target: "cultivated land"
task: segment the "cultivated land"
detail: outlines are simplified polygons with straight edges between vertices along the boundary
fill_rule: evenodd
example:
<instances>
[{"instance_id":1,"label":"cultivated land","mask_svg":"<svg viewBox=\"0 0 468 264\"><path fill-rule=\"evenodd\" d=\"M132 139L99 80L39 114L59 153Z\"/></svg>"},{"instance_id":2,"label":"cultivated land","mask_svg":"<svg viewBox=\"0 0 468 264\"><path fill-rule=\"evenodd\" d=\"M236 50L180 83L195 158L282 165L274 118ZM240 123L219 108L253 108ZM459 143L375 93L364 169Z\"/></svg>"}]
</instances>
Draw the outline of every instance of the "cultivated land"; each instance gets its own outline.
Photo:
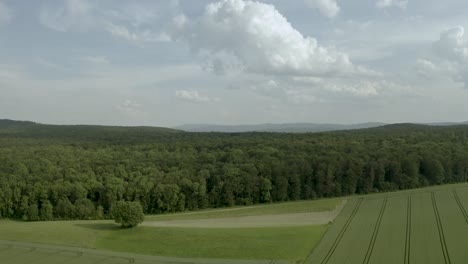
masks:
<instances>
[{"instance_id":1,"label":"cultivated land","mask_svg":"<svg viewBox=\"0 0 468 264\"><path fill-rule=\"evenodd\" d=\"M466 212L468 205L468 184L458 184L408 191L358 197L349 200L347 205L305 263L385 263L438 263L467 263L468 259L468 220Z\"/></svg>"},{"instance_id":2,"label":"cultivated land","mask_svg":"<svg viewBox=\"0 0 468 264\"><path fill-rule=\"evenodd\" d=\"M132 229L121 229L111 221L78 221L28 222L4 220L0 222L0 263L118 263L243 263L247 264L288 263L341 263L466 263L468 256L466 248L468 241L468 184L464 183L389 193L347 197L345 205L342 199L331 199L223 209L148 217L147 224L178 222L192 223L192 227L165 227L142 226ZM267 221L266 225L291 215L336 214L342 206L340 214L333 220L333 224L319 225L241 228L233 226L232 218L241 221L253 217ZM209 218L214 223L227 222L223 228L193 227Z\"/></svg>"},{"instance_id":3,"label":"cultivated land","mask_svg":"<svg viewBox=\"0 0 468 264\"><path fill-rule=\"evenodd\" d=\"M306 258L312 247L317 244L327 229L328 224L278 227L232 228L192 228L140 226L136 228L122 230L112 221L74 221L30 222L3 220L0 223L0 240L4 240L0 253L0 258L15 263L27 263L32 259L44 259L45 263L63 263L62 261L54 262L56 258L62 259L62 255L74 257L72 263L90 263L107 259L113 264L130 259L136 263L145 263L149 257L151 263L243 263L240 259L249 260L245 263L286 263ZM229 218L253 217L263 219L266 215L270 224L275 222L274 218L281 218L295 214L324 214L328 220L338 213L343 204L343 199L327 199L323 200L292 202L275 204L202 211L176 214L147 216L146 223L165 222L169 219L197 221L210 218L221 222ZM41 247L28 244L18 244L8 247L11 240L41 243ZM116 255L112 252L102 250L161 256L157 258L137 255ZM101 251L89 251L85 254L80 254L85 249L95 248ZM67 250L60 247L64 245L75 247ZM47 248L41 248L45 243ZM300 218L293 221L302 221ZM173 259L177 257L185 259Z\"/></svg>"}]
</instances>

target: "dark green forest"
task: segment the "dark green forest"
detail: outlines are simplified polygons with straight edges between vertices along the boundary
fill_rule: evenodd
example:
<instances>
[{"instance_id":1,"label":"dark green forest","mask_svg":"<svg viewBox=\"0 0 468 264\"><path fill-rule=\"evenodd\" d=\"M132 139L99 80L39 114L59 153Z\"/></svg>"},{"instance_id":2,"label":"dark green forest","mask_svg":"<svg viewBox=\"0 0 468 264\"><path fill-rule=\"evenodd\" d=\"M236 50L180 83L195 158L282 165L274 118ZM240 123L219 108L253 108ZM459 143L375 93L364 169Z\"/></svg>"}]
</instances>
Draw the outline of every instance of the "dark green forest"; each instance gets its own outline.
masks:
<instances>
[{"instance_id":1,"label":"dark green forest","mask_svg":"<svg viewBox=\"0 0 468 264\"><path fill-rule=\"evenodd\" d=\"M43 125L30 122L0 120L0 218L20 218L31 221L61 219L96 219L109 218L112 206L119 201L135 201L140 203L146 214L155 214L212 208L330 197L415 188L431 185L468 181L468 126L428 126L408 124L398 124L369 129L315 133L294 134L282 133L192 133L164 128L140 127L68 126Z\"/></svg>"}]
</instances>

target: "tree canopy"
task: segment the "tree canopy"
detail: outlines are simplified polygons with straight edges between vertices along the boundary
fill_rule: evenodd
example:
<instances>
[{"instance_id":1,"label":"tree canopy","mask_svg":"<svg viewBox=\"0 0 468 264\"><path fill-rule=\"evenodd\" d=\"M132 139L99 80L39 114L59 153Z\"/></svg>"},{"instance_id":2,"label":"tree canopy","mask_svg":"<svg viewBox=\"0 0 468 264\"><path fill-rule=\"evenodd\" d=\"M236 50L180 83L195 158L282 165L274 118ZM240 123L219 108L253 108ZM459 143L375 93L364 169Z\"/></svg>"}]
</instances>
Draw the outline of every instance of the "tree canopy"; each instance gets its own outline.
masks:
<instances>
[{"instance_id":1,"label":"tree canopy","mask_svg":"<svg viewBox=\"0 0 468 264\"><path fill-rule=\"evenodd\" d=\"M142 208L140 203L138 202L119 201L112 205L111 214L114 219L116 223L120 223L123 228L134 227L143 222L144 218L143 208Z\"/></svg>"},{"instance_id":2,"label":"tree canopy","mask_svg":"<svg viewBox=\"0 0 468 264\"><path fill-rule=\"evenodd\" d=\"M145 214L155 214L240 205L329 197L416 188L430 185L468 181L468 126L437 127L405 124L369 129L320 133L291 134L285 133L187 133L168 129L148 128L128 128L85 126L47 126L27 123L13 126L0 126L0 217L21 218L32 221L56 219L94 219L111 218L111 210L118 201L138 202Z\"/></svg>"}]
</instances>

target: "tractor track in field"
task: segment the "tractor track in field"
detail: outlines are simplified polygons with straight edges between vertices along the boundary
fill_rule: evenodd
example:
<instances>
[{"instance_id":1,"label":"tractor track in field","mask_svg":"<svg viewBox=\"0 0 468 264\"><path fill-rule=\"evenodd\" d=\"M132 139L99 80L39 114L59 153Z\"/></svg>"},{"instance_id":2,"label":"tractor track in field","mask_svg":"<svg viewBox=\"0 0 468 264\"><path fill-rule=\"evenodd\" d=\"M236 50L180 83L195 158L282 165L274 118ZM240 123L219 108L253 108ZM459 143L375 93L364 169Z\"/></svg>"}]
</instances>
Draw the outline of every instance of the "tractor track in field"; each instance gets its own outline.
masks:
<instances>
[{"instance_id":1,"label":"tractor track in field","mask_svg":"<svg viewBox=\"0 0 468 264\"><path fill-rule=\"evenodd\" d=\"M68 259L84 259L79 263L101 263L105 260L112 261L112 263L136 263L149 264L147 263L158 264L289 264L290 260L273 260L269 259L261 260L233 259L198 258L187 258L173 257L157 256L129 253L117 252L104 250L47 244L4 240L0 240L0 252L16 248L22 250L19 252L15 252L6 258L0 255L0 263L4 263L5 260L7 264L18 263L17 258L22 256L30 259L32 255L26 254L34 251L38 251L40 263L45 263L44 261L48 258L59 254L65 252L76 254ZM65 263L63 262L52 262L55 263ZM92 257L92 259L87 258Z\"/></svg>"},{"instance_id":2,"label":"tractor track in field","mask_svg":"<svg viewBox=\"0 0 468 264\"><path fill-rule=\"evenodd\" d=\"M347 220L345 224L338 235L324 259L322 260L321 264L327 264L337 247L343 236L353 219L361 205L363 198L359 198L359 199L353 210L353 211Z\"/></svg>"},{"instance_id":3,"label":"tractor track in field","mask_svg":"<svg viewBox=\"0 0 468 264\"><path fill-rule=\"evenodd\" d=\"M437 206L437 204L434 192L431 192L432 205L433 205L434 212L436 219L439 235L440 243L441 243L444 260L446 264L451 264L451 262L448 250L445 239L445 237L442 224Z\"/></svg>"},{"instance_id":4,"label":"tractor track in field","mask_svg":"<svg viewBox=\"0 0 468 264\"><path fill-rule=\"evenodd\" d=\"M412 223L411 216L411 207L412 205L411 200L411 196L408 196L407 203L407 217L405 242L405 243L404 264L408 264L410 263L411 235L411 221Z\"/></svg>"},{"instance_id":5,"label":"tractor track in field","mask_svg":"<svg viewBox=\"0 0 468 264\"><path fill-rule=\"evenodd\" d=\"M385 197L382 203L381 209L378 216L376 224L373 231L372 237L367 250L366 253L365 257L363 261L363 264L368 264L370 260L371 255L374 248L375 243L380 227L383 216L385 211L388 198L389 197Z\"/></svg>"},{"instance_id":6,"label":"tractor track in field","mask_svg":"<svg viewBox=\"0 0 468 264\"><path fill-rule=\"evenodd\" d=\"M458 194L456 190L454 190L452 191L455 199L462 213L467 224L468 224L468 214L460 200L458 196Z\"/></svg>"}]
</instances>

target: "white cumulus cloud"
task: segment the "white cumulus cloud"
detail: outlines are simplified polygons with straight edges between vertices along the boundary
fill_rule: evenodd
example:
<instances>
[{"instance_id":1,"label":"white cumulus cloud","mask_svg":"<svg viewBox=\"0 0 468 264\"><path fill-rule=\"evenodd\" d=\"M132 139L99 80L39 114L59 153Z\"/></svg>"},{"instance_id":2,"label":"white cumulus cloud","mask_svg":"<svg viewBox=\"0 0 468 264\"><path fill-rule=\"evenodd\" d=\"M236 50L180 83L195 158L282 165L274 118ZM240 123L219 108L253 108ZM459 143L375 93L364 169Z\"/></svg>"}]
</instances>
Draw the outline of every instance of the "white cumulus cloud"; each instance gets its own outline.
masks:
<instances>
[{"instance_id":1,"label":"white cumulus cloud","mask_svg":"<svg viewBox=\"0 0 468 264\"><path fill-rule=\"evenodd\" d=\"M170 37L167 33L163 32L157 34L149 30L137 31L132 31L126 27L120 25L116 25L112 23L108 23L106 29L112 36L125 39L125 40L133 42L166 42L171 41Z\"/></svg>"},{"instance_id":2,"label":"white cumulus cloud","mask_svg":"<svg viewBox=\"0 0 468 264\"><path fill-rule=\"evenodd\" d=\"M192 50L207 59L213 71L221 73L226 69L235 68L251 73L274 75L309 76L323 76L349 74L366 71L351 62L348 55L333 48L321 46L315 38L304 36L291 25L288 21L273 5L245 0L224 0L207 5L203 14L199 17L192 19L188 18L179 23L180 29L174 33L176 39L188 42Z\"/></svg>"},{"instance_id":3,"label":"white cumulus cloud","mask_svg":"<svg viewBox=\"0 0 468 264\"><path fill-rule=\"evenodd\" d=\"M464 27L458 26L444 31L440 35L439 39L433 43L432 48L433 52L437 55L436 62L438 66L433 70L440 74L448 75L456 82L463 83L465 88L468 88L468 43L464 39Z\"/></svg>"},{"instance_id":4,"label":"white cumulus cloud","mask_svg":"<svg viewBox=\"0 0 468 264\"><path fill-rule=\"evenodd\" d=\"M380 9L391 7L397 7L401 9L406 9L408 2L408 0L378 0L376 4L376 7Z\"/></svg>"},{"instance_id":5,"label":"white cumulus cloud","mask_svg":"<svg viewBox=\"0 0 468 264\"><path fill-rule=\"evenodd\" d=\"M340 11L340 8L336 0L305 0L305 3L310 7L318 10L321 14L330 18L336 17Z\"/></svg>"},{"instance_id":6,"label":"white cumulus cloud","mask_svg":"<svg viewBox=\"0 0 468 264\"><path fill-rule=\"evenodd\" d=\"M432 61L424 59L418 59L416 63L416 68L419 70L426 72L434 71L437 70L437 67Z\"/></svg>"},{"instance_id":7,"label":"white cumulus cloud","mask_svg":"<svg viewBox=\"0 0 468 264\"><path fill-rule=\"evenodd\" d=\"M177 90L175 94L177 98L181 98L180 99L192 102L201 103L206 102L217 101L220 99L216 98L212 98L200 95L198 91L196 90Z\"/></svg>"},{"instance_id":8,"label":"white cumulus cloud","mask_svg":"<svg viewBox=\"0 0 468 264\"><path fill-rule=\"evenodd\" d=\"M460 26L455 27L442 32L439 39L433 45L433 49L435 53L441 57L449 60L460 61L465 61L468 57L468 44L463 40L464 32L464 28Z\"/></svg>"},{"instance_id":9,"label":"white cumulus cloud","mask_svg":"<svg viewBox=\"0 0 468 264\"><path fill-rule=\"evenodd\" d=\"M0 3L0 26L1 26L5 25L9 23L13 17L13 13L10 8L1 2Z\"/></svg>"}]
</instances>

